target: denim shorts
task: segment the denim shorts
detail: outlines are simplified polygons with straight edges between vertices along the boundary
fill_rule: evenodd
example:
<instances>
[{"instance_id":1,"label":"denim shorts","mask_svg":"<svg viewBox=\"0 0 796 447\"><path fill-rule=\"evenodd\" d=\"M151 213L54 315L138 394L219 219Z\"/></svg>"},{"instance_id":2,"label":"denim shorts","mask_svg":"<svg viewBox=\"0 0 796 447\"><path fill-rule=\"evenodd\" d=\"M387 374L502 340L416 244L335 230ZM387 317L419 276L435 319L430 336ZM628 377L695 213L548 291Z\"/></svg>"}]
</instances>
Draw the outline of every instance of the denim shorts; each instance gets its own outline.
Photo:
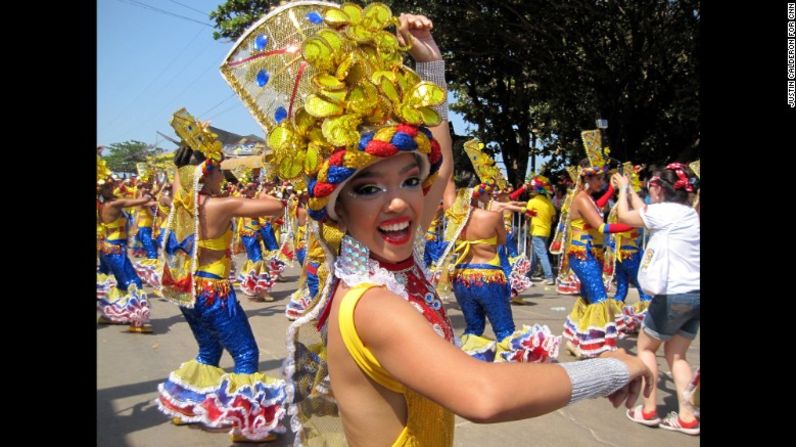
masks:
<instances>
[{"instance_id":1,"label":"denim shorts","mask_svg":"<svg viewBox=\"0 0 796 447\"><path fill-rule=\"evenodd\" d=\"M700 325L700 291L686 293L654 296L650 304L643 322L643 328L647 334L658 340L666 341L676 334L689 339L695 338Z\"/></svg>"}]
</instances>

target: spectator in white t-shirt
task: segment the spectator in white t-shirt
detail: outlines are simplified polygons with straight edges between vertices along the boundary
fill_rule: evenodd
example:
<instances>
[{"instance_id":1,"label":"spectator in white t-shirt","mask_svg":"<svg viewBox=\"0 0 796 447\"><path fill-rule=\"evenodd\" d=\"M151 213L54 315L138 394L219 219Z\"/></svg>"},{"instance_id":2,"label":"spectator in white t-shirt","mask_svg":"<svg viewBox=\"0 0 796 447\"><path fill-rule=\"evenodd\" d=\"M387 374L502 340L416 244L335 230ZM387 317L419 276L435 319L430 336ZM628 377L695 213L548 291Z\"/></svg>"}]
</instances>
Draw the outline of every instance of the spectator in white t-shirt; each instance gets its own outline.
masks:
<instances>
[{"instance_id":1,"label":"spectator in white t-shirt","mask_svg":"<svg viewBox=\"0 0 796 447\"><path fill-rule=\"evenodd\" d=\"M663 344L666 359L673 376L677 392L679 412L672 411L663 421L656 414L656 383L652 385L653 391L643 404L627 411L627 416L635 422L649 426L658 426L692 435L698 435L700 425L691 408L686 405L683 395L692 378L691 368L686 359L686 353L699 328L700 322L700 219L689 200L689 195L698 190L698 179L686 165L672 162L664 169L655 173L647 184L652 204L648 205L629 188L629 178L616 173L611 179L619 189L618 216L620 222L650 231L650 238L639 269L639 281L646 292L654 296L644 320L637 344L638 356L653 373L653 379L657 380L656 350ZM630 195L630 208L626 199Z\"/></svg>"}]
</instances>

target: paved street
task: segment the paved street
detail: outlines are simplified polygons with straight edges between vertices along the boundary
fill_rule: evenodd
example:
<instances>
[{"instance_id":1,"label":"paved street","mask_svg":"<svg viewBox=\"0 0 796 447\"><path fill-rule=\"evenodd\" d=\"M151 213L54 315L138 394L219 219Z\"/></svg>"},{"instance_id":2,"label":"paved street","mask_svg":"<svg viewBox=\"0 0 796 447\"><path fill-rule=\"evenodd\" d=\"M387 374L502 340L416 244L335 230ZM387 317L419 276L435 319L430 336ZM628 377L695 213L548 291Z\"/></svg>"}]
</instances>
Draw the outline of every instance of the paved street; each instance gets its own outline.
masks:
<instances>
[{"instance_id":1,"label":"paved street","mask_svg":"<svg viewBox=\"0 0 796 447\"><path fill-rule=\"evenodd\" d=\"M197 348L188 326L176 306L159 298L151 299L153 334L131 334L126 332L126 326L110 325L97 327L97 445L112 447L169 447L173 446L214 447L232 445L226 433L212 433L188 426L176 427L156 409L157 385L182 362L193 358ZM615 410L606 399L586 401L541 417L522 421L487 425L475 424L457 417L456 422L455 446L596 446L694 447L699 445L699 438L655 428L648 428L631 422L625 418L624 407ZM276 301L263 303L250 301L238 291L238 297L247 314L260 349L260 370L278 377L282 359L286 353L284 335L289 322L283 315L288 295L294 290L298 277L298 268L290 268L284 276L289 281L278 283L272 293ZM526 305L512 305L516 325L546 323L556 335L561 333L564 320L576 297L556 295L552 287L538 283L523 294ZM659 385L659 402L658 411L661 416L677 408L673 382L661 351L658 357L663 379ZM464 320L458 307L454 301L446 305L458 336L463 332ZM688 353L693 369L700 364L700 339L699 335ZM292 445L292 436L288 434L267 445L280 446ZM618 342L628 351L635 352L635 336ZM566 362L575 360L566 351L562 343L558 361ZM231 370L233 363L226 351L221 361L221 367ZM638 296L632 288L627 302L635 302ZM488 324L487 335L494 337ZM529 383L516 386L534 386Z\"/></svg>"}]
</instances>

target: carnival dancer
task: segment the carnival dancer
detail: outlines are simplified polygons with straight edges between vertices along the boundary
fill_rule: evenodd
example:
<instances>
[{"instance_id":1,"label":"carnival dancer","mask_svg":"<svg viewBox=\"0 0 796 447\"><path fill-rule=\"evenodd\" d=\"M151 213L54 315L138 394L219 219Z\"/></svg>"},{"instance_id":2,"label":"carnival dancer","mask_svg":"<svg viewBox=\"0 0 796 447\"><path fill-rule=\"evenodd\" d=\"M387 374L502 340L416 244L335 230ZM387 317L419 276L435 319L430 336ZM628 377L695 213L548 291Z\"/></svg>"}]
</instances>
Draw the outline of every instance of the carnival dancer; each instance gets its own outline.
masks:
<instances>
[{"instance_id":1,"label":"carnival dancer","mask_svg":"<svg viewBox=\"0 0 796 447\"><path fill-rule=\"evenodd\" d=\"M310 195L308 215L320 223L319 237L335 279L322 286L322 297L312 309L291 324L285 374L294 380L290 391L295 405L290 410L298 442L307 445L339 445L452 446L454 411L481 422L515 419L549 412L582 395L610 394L646 373L635 358L596 360L595 389L586 391L579 379L570 380L566 370L557 365L497 365L474 360L453 345L453 331L442 304L422 271L422 253L412 251L416 242L421 247L424 233L433 216L452 171L451 142L446 118L431 108L445 101L443 61L430 33L431 22L423 16L402 15L398 21L384 4L372 3L363 9L349 2L343 5L307 1L289 3L276 8L245 32L222 66L222 73L269 135L268 144L281 177L290 180L305 174ZM293 77L270 77L272 82L257 90L250 74L258 70L268 73L292 73ZM403 66L403 50L410 45L420 76ZM325 228L336 228L345 234L338 246L327 239ZM384 29L397 22L400 39ZM582 364L575 364L573 377L581 377ZM301 55L286 54L290 48L301 48ZM486 396L488 410L477 409Z\"/></svg>"},{"instance_id":2,"label":"carnival dancer","mask_svg":"<svg viewBox=\"0 0 796 447\"><path fill-rule=\"evenodd\" d=\"M136 241L143 249L144 259L136 261L134 265L136 272L143 281L157 291L160 287L160 271L162 267L158 259L157 245L153 235L153 229L157 212L157 199L152 205L138 208L136 215L136 223L138 230L136 236ZM140 164L144 166L138 166L139 172L139 190L137 195L141 195L141 188L145 188L153 197L157 198L161 188L161 184L155 184L153 189L154 175L153 168L145 163Z\"/></svg>"},{"instance_id":3,"label":"carnival dancer","mask_svg":"<svg viewBox=\"0 0 796 447\"><path fill-rule=\"evenodd\" d=\"M260 218L259 221L260 228L259 230L264 264L274 281L281 281L280 275L287 267L287 257L282 252L282 247L280 244L278 236L280 232L281 226L284 222L283 216L276 217Z\"/></svg>"},{"instance_id":4,"label":"carnival dancer","mask_svg":"<svg viewBox=\"0 0 796 447\"><path fill-rule=\"evenodd\" d=\"M98 157L97 164L97 185L98 191L97 204L98 222L100 231L97 308L100 313L98 322L102 324L129 324L128 332L137 333L151 333L153 328L149 322L150 309L146 294L143 290L142 283L127 255L128 238L127 231L127 220L121 210L126 207L149 206L154 203L148 191L143 191L143 197L136 199L121 199L114 196L114 186L110 172L104 160ZM111 273L115 276L112 283L108 278Z\"/></svg>"},{"instance_id":5,"label":"carnival dancer","mask_svg":"<svg viewBox=\"0 0 796 447\"><path fill-rule=\"evenodd\" d=\"M275 281L263 259L260 238L261 225L258 218L241 217L237 219L238 223L236 230L247 255L247 260L239 272L237 278L241 292L253 299L262 301L266 300ZM238 172L236 176L239 182L240 191L240 197L251 199L255 196L258 186L250 169L245 169Z\"/></svg>"},{"instance_id":6,"label":"carnival dancer","mask_svg":"<svg viewBox=\"0 0 796 447\"><path fill-rule=\"evenodd\" d=\"M613 299L608 297L603 279L603 240L604 234L628 231L632 228L624 224L605 224L601 214L601 208L592 198L590 194L601 191L604 183L603 176L606 166L599 130L581 132L587 156L580 164L579 180L575 187L577 191L572 201L567 218L567 236L564 252L569 265L577 276L581 283L581 292L565 322L563 336L567 339L566 348L578 358L588 358L597 356L604 352L616 350L616 340L618 336L615 318L621 311L621 306Z\"/></svg>"},{"instance_id":7,"label":"carnival dancer","mask_svg":"<svg viewBox=\"0 0 796 447\"><path fill-rule=\"evenodd\" d=\"M524 202L500 202L491 200L492 193L499 185L502 175L489 157L482 150L484 144L472 139L463 145L482 183L472 193L472 199L467 217L461 221L454 243L453 253L456 258L450 280L456 299L462 310L467 326L462 337L462 349L472 356L487 361L547 361L557 356L560 337L555 337L546 326L537 325L516 329L511 308L511 286L509 282L511 268L505 248L506 234L503 211L524 212ZM495 337L495 341L484 336L486 317L490 321ZM458 196L464 199L468 196Z\"/></svg>"},{"instance_id":8,"label":"carnival dancer","mask_svg":"<svg viewBox=\"0 0 796 447\"><path fill-rule=\"evenodd\" d=\"M166 245L162 284L164 297L179 305L200 347L196 358L185 362L158 386L158 409L172 417L173 424L199 423L205 426L229 428L232 442L271 440L284 429L281 422L285 414L285 383L281 380L258 372L259 351L246 315L236 298L234 289L228 278L231 259L230 243L232 238L231 221L233 217L254 217L281 214L284 204L274 198L252 199L237 197L218 197L223 177L220 166L222 157L221 144L205 124L199 123L183 108L175 113L171 123L183 143L175 155L176 170L173 202L165 239L176 243ZM229 374L218 366L224 348L231 354L235 364L233 372Z\"/></svg>"}]
</instances>

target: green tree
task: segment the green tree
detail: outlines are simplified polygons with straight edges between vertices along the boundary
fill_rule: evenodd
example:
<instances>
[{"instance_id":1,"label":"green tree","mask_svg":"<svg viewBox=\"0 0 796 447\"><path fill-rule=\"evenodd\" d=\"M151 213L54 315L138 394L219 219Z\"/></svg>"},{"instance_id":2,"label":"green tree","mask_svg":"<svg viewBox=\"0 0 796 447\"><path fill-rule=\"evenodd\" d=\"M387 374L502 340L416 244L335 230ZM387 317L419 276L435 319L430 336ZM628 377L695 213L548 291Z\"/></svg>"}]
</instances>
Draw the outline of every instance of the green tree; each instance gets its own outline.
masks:
<instances>
[{"instance_id":1,"label":"green tree","mask_svg":"<svg viewBox=\"0 0 796 447\"><path fill-rule=\"evenodd\" d=\"M144 142L133 140L129 140L121 143L114 143L107 147L108 155L104 157L110 169L115 172L136 172L136 162L145 162L147 156L160 154L166 152L162 149L157 147L153 147Z\"/></svg>"},{"instance_id":2,"label":"green tree","mask_svg":"<svg viewBox=\"0 0 796 447\"><path fill-rule=\"evenodd\" d=\"M269 10L272 5L277 5L279 1L261 0L228 0L219 6L209 14L209 18L215 22L216 31L213 32L213 38L219 40L224 38L234 41L254 22Z\"/></svg>"},{"instance_id":3,"label":"green tree","mask_svg":"<svg viewBox=\"0 0 796 447\"><path fill-rule=\"evenodd\" d=\"M699 61L697 57L701 4L700 0L488 0L463 2L459 0L383 0L397 13L408 11L426 14L434 20L434 37L444 52L449 88L456 92L457 101L449 106L478 128L473 132L491 149L501 152L511 183L521 182L531 157L542 155L552 157L545 167L555 171L584 157L579 131L594 128L597 115L610 121L604 140L615 158L648 164L697 159L699 148ZM213 16L222 37L236 38L268 8L270 1L229 0L217 10L225 13Z\"/></svg>"}]
</instances>

